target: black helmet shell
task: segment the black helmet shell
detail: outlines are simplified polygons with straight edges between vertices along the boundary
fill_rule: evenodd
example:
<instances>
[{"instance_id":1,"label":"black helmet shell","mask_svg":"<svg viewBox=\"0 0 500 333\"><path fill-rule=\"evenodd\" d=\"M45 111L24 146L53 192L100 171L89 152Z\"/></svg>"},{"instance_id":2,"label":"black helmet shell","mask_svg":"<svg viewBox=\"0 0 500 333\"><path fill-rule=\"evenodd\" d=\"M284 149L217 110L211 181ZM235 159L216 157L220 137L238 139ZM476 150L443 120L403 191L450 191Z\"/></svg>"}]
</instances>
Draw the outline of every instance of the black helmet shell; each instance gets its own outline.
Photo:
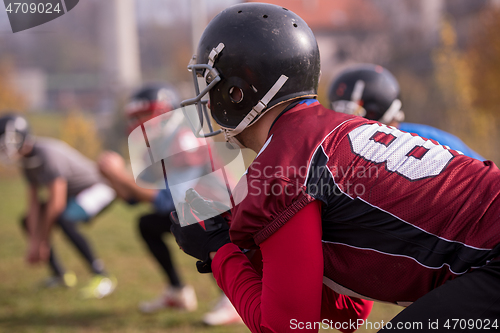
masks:
<instances>
[{"instance_id":1,"label":"black helmet shell","mask_svg":"<svg viewBox=\"0 0 500 333\"><path fill-rule=\"evenodd\" d=\"M168 110L173 110L179 107L178 95L175 89L170 85L166 83L151 83L146 85L145 85L133 93L126 108L126 112L128 117L132 116L137 113L146 112L153 112L155 107L160 107Z\"/></svg>"},{"instance_id":2,"label":"black helmet shell","mask_svg":"<svg viewBox=\"0 0 500 333\"><path fill-rule=\"evenodd\" d=\"M222 79L209 92L212 114L217 123L226 128L235 128L283 74L289 78L268 104L267 109L281 102L302 96L317 96L320 67L320 57L316 39L307 24L297 15L285 8L271 4L255 3L244 3L229 7L216 16L208 25L199 42L196 61L199 65L209 63L209 53L221 43L225 46L215 60L214 66ZM230 93L233 89L240 89L243 98L237 100L232 99Z\"/></svg>"},{"instance_id":3,"label":"black helmet shell","mask_svg":"<svg viewBox=\"0 0 500 333\"><path fill-rule=\"evenodd\" d=\"M30 134L30 130L29 125L26 119L18 114L12 113L8 113L0 118L0 147L4 148L8 146L12 147L18 152L24 144Z\"/></svg>"},{"instance_id":4,"label":"black helmet shell","mask_svg":"<svg viewBox=\"0 0 500 333\"><path fill-rule=\"evenodd\" d=\"M372 120L380 120L385 113L395 100L399 98L400 88L396 78L386 69L381 66L369 64L362 64L347 69L342 72L335 78L330 87L328 96L331 104L337 101L351 101L356 82L360 80L364 81L364 89L361 98L359 102L366 111L365 118Z\"/></svg>"}]
</instances>

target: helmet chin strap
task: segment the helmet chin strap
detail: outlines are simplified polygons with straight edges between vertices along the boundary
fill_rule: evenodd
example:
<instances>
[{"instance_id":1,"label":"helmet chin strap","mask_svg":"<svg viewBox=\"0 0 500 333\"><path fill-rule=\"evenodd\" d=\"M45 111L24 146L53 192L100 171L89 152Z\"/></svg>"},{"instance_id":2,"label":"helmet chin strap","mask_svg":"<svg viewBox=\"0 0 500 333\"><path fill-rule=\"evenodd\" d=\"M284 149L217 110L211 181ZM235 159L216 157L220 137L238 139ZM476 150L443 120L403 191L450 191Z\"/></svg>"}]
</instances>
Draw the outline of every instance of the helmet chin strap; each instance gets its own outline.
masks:
<instances>
[{"instance_id":1,"label":"helmet chin strap","mask_svg":"<svg viewBox=\"0 0 500 333\"><path fill-rule=\"evenodd\" d=\"M246 148L236 137L231 135L231 130L225 129L223 129L223 131L225 138L226 142L237 145L240 148Z\"/></svg>"},{"instance_id":2,"label":"helmet chin strap","mask_svg":"<svg viewBox=\"0 0 500 333\"><path fill-rule=\"evenodd\" d=\"M287 81L288 77L282 74L279 79L275 83L264 96L252 109L240 123L233 129L223 128L224 133L226 141L230 143L237 144L240 148L245 148L239 141L235 136L242 132L245 128L249 127L254 120L267 112L269 110L265 110L268 104L274 97Z\"/></svg>"},{"instance_id":3,"label":"helmet chin strap","mask_svg":"<svg viewBox=\"0 0 500 333\"><path fill-rule=\"evenodd\" d=\"M403 121L404 119L404 114L402 110L401 112L402 103L399 99L395 99L379 121L380 122L385 124L389 124L391 121L395 120L399 122Z\"/></svg>"}]
</instances>

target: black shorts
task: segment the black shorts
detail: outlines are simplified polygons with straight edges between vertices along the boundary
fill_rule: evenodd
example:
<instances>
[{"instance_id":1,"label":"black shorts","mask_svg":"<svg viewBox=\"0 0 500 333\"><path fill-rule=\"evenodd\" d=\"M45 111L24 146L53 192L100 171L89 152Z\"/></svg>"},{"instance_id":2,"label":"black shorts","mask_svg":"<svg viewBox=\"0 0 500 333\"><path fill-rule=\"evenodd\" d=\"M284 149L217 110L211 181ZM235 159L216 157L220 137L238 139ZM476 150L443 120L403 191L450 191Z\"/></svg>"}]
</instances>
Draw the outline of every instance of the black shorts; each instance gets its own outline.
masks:
<instances>
[{"instance_id":1,"label":"black shorts","mask_svg":"<svg viewBox=\"0 0 500 333\"><path fill-rule=\"evenodd\" d=\"M423 296L391 320L381 332L405 331L410 332L491 332L500 331L500 260L495 260L483 267L474 270L446 283Z\"/></svg>"}]
</instances>

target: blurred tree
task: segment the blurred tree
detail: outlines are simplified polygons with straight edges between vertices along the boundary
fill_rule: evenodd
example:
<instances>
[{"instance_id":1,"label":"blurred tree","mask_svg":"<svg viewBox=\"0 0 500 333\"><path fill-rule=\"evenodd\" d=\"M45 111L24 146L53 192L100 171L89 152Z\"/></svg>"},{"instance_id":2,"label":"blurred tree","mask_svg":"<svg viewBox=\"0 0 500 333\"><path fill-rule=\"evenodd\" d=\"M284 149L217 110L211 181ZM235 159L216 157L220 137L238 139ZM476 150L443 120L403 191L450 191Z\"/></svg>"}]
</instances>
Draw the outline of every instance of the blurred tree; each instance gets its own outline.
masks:
<instances>
[{"instance_id":1,"label":"blurred tree","mask_svg":"<svg viewBox=\"0 0 500 333\"><path fill-rule=\"evenodd\" d=\"M94 160L96 159L101 150L102 145L94 121L85 116L82 112L75 109L72 109L66 116L62 124L61 135L61 139L88 157Z\"/></svg>"},{"instance_id":2,"label":"blurred tree","mask_svg":"<svg viewBox=\"0 0 500 333\"><path fill-rule=\"evenodd\" d=\"M478 85L472 84L475 70L466 54L458 50L456 33L451 20L447 19L442 23L441 36L441 45L434 51L433 58L435 66L435 79L446 109L447 121L444 129L458 136L472 148L488 159L499 161L500 155L497 151L495 142L498 138L496 127L496 119L490 114L484 112L474 101L475 92L484 88L484 81Z\"/></svg>"},{"instance_id":3,"label":"blurred tree","mask_svg":"<svg viewBox=\"0 0 500 333\"><path fill-rule=\"evenodd\" d=\"M0 62L0 116L13 111L20 112L24 112L25 110L26 104L22 96L16 90L12 83L13 67L10 61L3 59ZM11 168L0 163L0 178L7 177L11 177L17 174L17 168Z\"/></svg>"},{"instance_id":4,"label":"blurred tree","mask_svg":"<svg viewBox=\"0 0 500 333\"><path fill-rule=\"evenodd\" d=\"M476 30L473 34L472 43L470 43L466 58L467 63L471 71L471 91L473 103L484 112L494 115L496 118L500 117L500 33L500 8L489 8L482 13Z\"/></svg>"},{"instance_id":5,"label":"blurred tree","mask_svg":"<svg viewBox=\"0 0 500 333\"><path fill-rule=\"evenodd\" d=\"M112 117L110 126L104 129L106 134L103 138L103 148L109 150L113 150L125 157L127 157L128 151L128 146L127 123L124 111L126 103L127 103L129 96L122 96L117 99L115 108L113 114L109 116Z\"/></svg>"},{"instance_id":6,"label":"blurred tree","mask_svg":"<svg viewBox=\"0 0 500 333\"><path fill-rule=\"evenodd\" d=\"M26 104L21 94L18 93L12 83L13 67L10 61L6 60L1 60L0 63L0 114L6 112L11 111L24 112L25 110Z\"/></svg>"},{"instance_id":7,"label":"blurred tree","mask_svg":"<svg viewBox=\"0 0 500 333\"><path fill-rule=\"evenodd\" d=\"M400 86L401 92L400 98L403 104L403 108L405 115L405 121L409 122L422 123L434 126L438 125L440 120L439 105L432 94L433 89L432 88L433 77L426 72L421 72L419 73L412 69L402 66L398 66L391 72L396 76Z\"/></svg>"},{"instance_id":8,"label":"blurred tree","mask_svg":"<svg viewBox=\"0 0 500 333\"><path fill-rule=\"evenodd\" d=\"M167 81L175 85L179 82L190 82L191 75L187 70L187 65L192 55L190 43L190 28L187 22L180 22L174 26L169 25L165 26L156 24L141 25L139 29L139 41L141 53L141 66L143 73L144 82L153 81Z\"/></svg>"}]
</instances>

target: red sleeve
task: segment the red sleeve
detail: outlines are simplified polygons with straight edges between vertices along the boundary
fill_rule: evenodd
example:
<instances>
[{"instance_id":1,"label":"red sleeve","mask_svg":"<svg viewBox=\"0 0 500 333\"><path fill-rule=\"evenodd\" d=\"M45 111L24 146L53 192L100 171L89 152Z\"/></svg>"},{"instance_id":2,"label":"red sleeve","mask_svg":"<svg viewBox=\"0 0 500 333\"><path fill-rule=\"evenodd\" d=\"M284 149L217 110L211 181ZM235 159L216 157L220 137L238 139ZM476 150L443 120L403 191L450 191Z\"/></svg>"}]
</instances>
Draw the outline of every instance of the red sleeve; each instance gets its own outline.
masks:
<instances>
[{"instance_id":1,"label":"red sleeve","mask_svg":"<svg viewBox=\"0 0 500 333\"><path fill-rule=\"evenodd\" d=\"M321 312L321 318L338 324L331 325L334 327L338 327L340 331L347 333L355 331L358 323L358 319L366 320L371 312L373 304L373 301L369 301L361 299L338 294L336 293L325 285L323 285L322 303Z\"/></svg>"},{"instance_id":2,"label":"red sleeve","mask_svg":"<svg viewBox=\"0 0 500 333\"><path fill-rule=\"evenodd\" d=\"M212 263L213 272L218 284L234 305L246 324L252 332L289 332L302 328L301 323L320 323L322 309L327 309L329 313L324 317L335 321L340 320L355 321L362 316L367 317L371 308L371 301L367 312L364 301L357 302L324 290L322 286L323 268L323 260L321 240L321 228L320 203L316 201L309 204L298 212L282 227L260 245L263 261L263 278L259 275L245 255L233 244L227 244L218 251ZM310 331L317 332L318 326ZM349 332L353 330L347 329L343 332ZM322 300L327 303L322 306Z\"/></svg>"}]
</instances>

